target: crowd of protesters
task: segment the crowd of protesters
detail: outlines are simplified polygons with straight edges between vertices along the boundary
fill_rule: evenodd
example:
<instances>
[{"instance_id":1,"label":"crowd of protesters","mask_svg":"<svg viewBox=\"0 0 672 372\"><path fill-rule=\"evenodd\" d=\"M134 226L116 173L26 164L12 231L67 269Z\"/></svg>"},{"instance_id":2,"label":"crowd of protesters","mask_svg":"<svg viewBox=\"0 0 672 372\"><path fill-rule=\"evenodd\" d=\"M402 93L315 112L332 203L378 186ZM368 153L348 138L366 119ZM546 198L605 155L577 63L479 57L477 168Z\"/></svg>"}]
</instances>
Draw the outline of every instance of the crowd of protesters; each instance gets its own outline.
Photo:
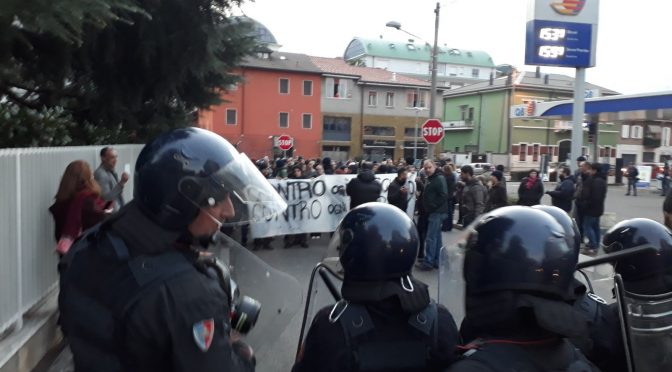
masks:
<instances>
[{"instance_id":1,"label":"crowd of protesters","mask_svg":"<svg viewBox=\"0 0 672 372\"><path fill-rule=\"evenodd\" d=\"M493 170L486 164L481 174L475 176L473 167L466 165L458 168L449 160L425 160L416 168L409 159L373 161L332 161L329 157L308 159L302 157L274 159L264 158L253 160L266 179L307 179L328 175L351 174L356 176L346 185L346 193L350 198L350 208L378 199L383 188L375 178L376 174L397 174L388 189L388 202L406 211L410 199L415 198L415 218L420 238L419 269L430 270L438 267L438 257L441 244L441 231L451 231L456 224L460 228L469 225L481 214L509 205L503 166L499 165ZM125 172L119 177L115 170L117 152L107 146L100 151L101 167L94 173L85 161L74 161L66 168L54 204L50 209L54 217L56 229L57 252L64 254L71 243L85 229L100 221L124 204L121 193L129 176ZM606 191L606 177L600 172L601 164L590 164L581 156L577 161L581 169L572 175L568 168L559 169L559 181L553 191L547 191L554 205L569 213L573 213L582 234L587 240L586 253L595 253L599 240L599 218L603 214ZM530 206L540 204L544 194L544 187L537 170L530 170L519 184L517 204ZM320 238L320 233L306 234L302 233L277 237L253 239L251 249L273 249L272 242L279 237L284 248L309 247L309 239ZM249 225L240 227L240 240L243 245L248 245ZM409 174L415 174L415 195L409 195L410 190L407 184ZM224 233L233 234L232 227Z\"/></svg>"}]
</instances>

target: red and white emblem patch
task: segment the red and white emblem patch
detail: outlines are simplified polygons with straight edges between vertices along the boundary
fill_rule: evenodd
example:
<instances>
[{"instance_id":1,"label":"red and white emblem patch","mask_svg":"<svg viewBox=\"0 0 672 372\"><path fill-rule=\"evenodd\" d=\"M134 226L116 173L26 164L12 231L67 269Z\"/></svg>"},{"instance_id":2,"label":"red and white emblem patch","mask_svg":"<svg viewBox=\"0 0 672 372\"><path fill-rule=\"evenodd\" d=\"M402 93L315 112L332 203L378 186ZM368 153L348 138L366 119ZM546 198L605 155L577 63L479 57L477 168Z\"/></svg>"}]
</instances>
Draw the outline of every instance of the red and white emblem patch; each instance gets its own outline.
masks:
<instances>
[{"instance_id":1,"label":"red and white emblem patch","mask_svg":"<svg viewBox=\"0 0 672 372\"><path fill-rule=\"evenodd\" d=\"M193 326L193 333L194 339L198 347L205 353L209 348L211 346L214 335L214 319L207 319L196 323Z\"/></svg>"}]
</instances>

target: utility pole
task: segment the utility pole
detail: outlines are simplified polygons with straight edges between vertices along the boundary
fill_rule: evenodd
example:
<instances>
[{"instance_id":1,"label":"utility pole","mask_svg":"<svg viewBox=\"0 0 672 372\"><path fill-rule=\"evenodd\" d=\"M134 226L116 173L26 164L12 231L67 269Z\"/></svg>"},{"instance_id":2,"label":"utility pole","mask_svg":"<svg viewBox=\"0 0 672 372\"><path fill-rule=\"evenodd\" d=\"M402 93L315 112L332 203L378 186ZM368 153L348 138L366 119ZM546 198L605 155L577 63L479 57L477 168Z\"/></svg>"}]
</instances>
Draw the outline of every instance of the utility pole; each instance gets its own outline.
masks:
<instances>
[{"instance_id":1,"label":"utility pole","mask_svg":"<svg viewBox=\"0 0 672 372\"><path fill-rule=\"evenodd\" d=\"M429 109L429 118L432 119L436 118L436 104L437 72L438 68L437 64L438 50L438 35L439 25L440 7L440 3L437 1L435 11L435 25L433 46L432 50L431 71L431 85ZM428 144L428 158L434 158L435 144Z\"/></svg>"}]
</instances>

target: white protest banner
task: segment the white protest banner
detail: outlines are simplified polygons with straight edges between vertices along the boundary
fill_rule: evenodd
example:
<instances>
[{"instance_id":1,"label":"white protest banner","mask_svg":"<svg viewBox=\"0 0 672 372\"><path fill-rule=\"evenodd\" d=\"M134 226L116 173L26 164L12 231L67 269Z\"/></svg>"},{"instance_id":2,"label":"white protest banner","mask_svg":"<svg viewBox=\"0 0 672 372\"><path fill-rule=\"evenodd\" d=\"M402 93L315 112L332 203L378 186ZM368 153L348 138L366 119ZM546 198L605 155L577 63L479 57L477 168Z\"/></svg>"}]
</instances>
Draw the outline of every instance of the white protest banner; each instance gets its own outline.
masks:
<instances>
[{"instance_id":1,"label":"white protest banner","mask_svg":"<svg viewBox=\"0 0 672 372\"><path fill-rule=\"evenodd\" d=\"M268 180L289 206L284 213L251 224L251 234L253 238L259 238L292 234L332 232L349 209L350 198L346 194L346 185L356 175L326 175L311 179L300 179ZM415 209L415 174L409 174L406 185L409 199L407 211L408 215L412 217ZM381 197L377 198L379 202L387 202L387 191L391 182L396 178L397 174L378 174L375 180L382 185ZM259 207L263 209L263 205L255 205L250 212L253 216L260 215Z\"/></svg>"}]
</instances>

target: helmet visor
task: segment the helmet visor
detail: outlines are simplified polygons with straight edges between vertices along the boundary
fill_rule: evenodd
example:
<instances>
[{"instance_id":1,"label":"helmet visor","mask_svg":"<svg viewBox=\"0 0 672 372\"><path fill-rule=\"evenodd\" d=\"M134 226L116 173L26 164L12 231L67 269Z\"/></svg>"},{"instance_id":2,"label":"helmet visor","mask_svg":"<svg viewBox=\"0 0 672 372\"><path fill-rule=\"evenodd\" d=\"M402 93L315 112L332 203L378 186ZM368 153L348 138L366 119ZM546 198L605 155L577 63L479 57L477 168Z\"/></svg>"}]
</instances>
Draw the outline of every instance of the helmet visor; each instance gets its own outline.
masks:
<instances>
[{"instance_id":1,"label":"helmet visor","mask_svg":"<svg viewBox=\"0 0 672 372\"><path fill-rule=\"evenodd\" d=\"M243 152L235 155L232 161L212 175L213 182L229 196L235 213L234 216L222 222L222 226L229 226L269 220L276 215L286 210L287 204L247 156Z\"/></svg>"}]
</instances>

